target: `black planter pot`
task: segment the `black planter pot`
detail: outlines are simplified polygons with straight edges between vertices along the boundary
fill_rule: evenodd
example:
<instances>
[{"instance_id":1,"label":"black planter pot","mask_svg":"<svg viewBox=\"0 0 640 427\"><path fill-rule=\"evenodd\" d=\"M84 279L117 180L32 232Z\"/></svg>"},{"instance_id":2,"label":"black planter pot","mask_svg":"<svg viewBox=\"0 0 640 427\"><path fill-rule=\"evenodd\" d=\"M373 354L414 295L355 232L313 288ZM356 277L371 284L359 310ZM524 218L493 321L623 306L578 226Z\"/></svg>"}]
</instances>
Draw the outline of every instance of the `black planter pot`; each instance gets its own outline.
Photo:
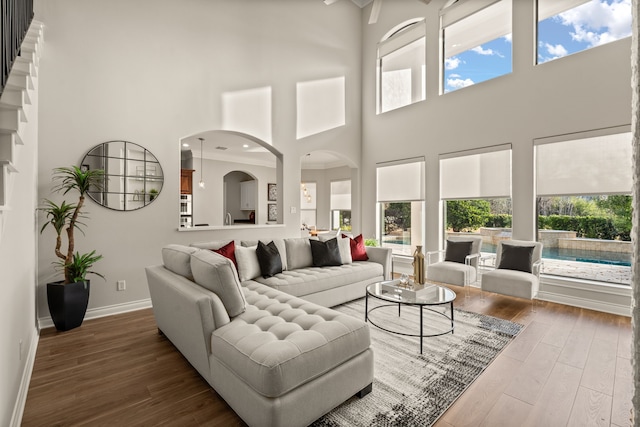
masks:
<instances>
[{"instance_id":1,"label":"black planter pot","mask_svg":"<svg viewBox=\"0 0 640 427\"><path fill-rule=\"evenodd\" d=\"M57 330L62 331L70 330L79 326L82 324L88 305L90 286L90 280L66 284L62 281L47 284L47 297L49 309L52 319Z\"/></svg>"}]
</instances>

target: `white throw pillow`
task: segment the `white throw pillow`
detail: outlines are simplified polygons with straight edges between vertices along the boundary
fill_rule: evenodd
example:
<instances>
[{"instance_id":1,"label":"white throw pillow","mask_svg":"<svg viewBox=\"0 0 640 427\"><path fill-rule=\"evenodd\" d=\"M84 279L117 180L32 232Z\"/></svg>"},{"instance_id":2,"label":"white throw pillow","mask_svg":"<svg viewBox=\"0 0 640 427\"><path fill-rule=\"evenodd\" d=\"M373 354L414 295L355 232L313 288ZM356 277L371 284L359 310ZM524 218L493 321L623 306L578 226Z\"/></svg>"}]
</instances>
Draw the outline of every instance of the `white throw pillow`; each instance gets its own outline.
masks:
<instances>
[{"instance_id":1,"label":"white throw pillow","mask_svg":"<svg viewBox=\"0 0 640 427\"><path fill-rule=\"evenodd\" d=\"M338 242L339 252L340 252L342 264L351 264L352 260L350 244L350 240L347 236L347 238L337 237Z\"/></svg>"},{"instance_id":2,"label":"white throw pillow","mask_svg":"<svg viewBox=\"0 0 640 427\"><path fill-rule=\"evenodd\" d=\"M310 243L308 238L289 238L285 240L287 262L288 270L295 270L295 269L311 267L313 264L313 260Z\"/></svg>"},{"instance_id":3,"label":"white throw pillow","mask_svg":"<svg viewBox=\"0 0 640 427\"><path fill-rule=\"evenodd\" d=\"M240 246L236 246L235 251L235 255L238 268L238 273L240 281L242 282L253 279L261 275L261 270L256 251L257 246L246 247Z\"/></svg>"}]
</instances>

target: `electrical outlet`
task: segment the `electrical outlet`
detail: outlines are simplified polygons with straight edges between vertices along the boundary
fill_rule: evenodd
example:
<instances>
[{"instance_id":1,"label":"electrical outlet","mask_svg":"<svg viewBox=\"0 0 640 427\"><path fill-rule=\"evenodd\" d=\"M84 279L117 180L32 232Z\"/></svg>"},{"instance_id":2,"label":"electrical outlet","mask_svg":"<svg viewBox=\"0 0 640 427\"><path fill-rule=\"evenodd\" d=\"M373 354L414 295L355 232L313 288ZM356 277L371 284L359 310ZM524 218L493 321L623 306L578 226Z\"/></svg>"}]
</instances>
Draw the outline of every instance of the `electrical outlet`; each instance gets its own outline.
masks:
<instances>
[{"instance_id":1,"label":"electrical outlet","mask_svg":"<svg viewBox=\"0 0 640 427\"><path fill-rule=\"evenodd\" d=\"M295 214L297 211L296 207L295 206L291 206L290 208L290 212L291 214Z\"/></svg>"},{"instance_id":2,"label":"electrical outlet","mask_svg":"<svg viewBox=\"0 0 640 427\"><path fill-rule=\"evenodd\" d=\"M124 291L126 288L126 284L125 280L118 280L117 283L117 291Z\"/></svg>"}]
</instances>

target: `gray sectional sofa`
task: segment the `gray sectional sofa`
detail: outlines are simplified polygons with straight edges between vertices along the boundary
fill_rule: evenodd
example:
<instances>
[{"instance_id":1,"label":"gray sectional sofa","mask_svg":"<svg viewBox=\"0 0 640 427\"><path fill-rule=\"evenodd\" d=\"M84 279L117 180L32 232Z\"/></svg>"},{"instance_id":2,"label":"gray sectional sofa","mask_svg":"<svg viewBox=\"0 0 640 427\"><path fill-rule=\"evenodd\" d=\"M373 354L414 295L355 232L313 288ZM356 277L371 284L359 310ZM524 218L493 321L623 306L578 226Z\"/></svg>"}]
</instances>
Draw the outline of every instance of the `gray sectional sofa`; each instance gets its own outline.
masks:
<instances>
[{"instance_id":1,"label":"gray sectional sofa","mask_svg":"<svg viewBox=\"0 0 640 427\"><path fill-rule=\"evenodd\" d=\"M169 245L162 249L163 264L147 267L146 271L154 313L159 329L177 348L200 374L249 426L306 426L354 395L363 396L370 391L373 378L373 353L370 347L369 326L361 319L354 318L327 307L364 296L366 284L389 278L391 271L391 252L381 248L367 248L369 261L346 262L341 266L321 267L308 266L307 239L281 239L277 244L286 269L272 277L255 276L253 242L240 242L236 247L237 269L229 259L210 250L229 242L198 243L193 246Z\"/></svg>"}]
</instances>

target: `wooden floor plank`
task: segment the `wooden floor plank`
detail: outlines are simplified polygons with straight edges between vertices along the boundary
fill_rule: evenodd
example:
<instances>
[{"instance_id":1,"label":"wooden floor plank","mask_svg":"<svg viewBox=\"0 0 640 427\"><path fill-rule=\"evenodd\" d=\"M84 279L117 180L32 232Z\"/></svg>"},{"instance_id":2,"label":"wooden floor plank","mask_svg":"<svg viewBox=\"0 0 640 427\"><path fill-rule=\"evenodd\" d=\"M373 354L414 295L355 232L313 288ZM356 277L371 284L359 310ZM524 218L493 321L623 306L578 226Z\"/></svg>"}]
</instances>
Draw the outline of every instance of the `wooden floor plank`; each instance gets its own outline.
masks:
<instances>
[{"instance_id":1,"label":"wooden floor plank","mask_svg":"<svg viewBox=\"0 0 640 427\"><path fill-rule=\"evenodd\" d=\"M631 426L632 400L634 391L633 384L633 377L631 361L627 358L622 357L618 357L616 364L616 372L614 382L614 386L612 407L611 422L619 426ZM627 351L622 353L626 355Z\"/></svg>"},{"instance_id":2,"label":"wooden floor plank","mask_svg":"<svg viewBox=\"0 0 640 427\"><path fill-rule=\"evenodd\" d=\"M534 321L527 325L524 329L504 351L504 355L524 362L529 356L548 331L548 325Z\"/></svg>"},{"instance_id":3,"label":"wooden floor plank","mask_svg":"<svg viewBox=\"0 0 640 427\"><path fill-rule=\"evenodd\" d=\"M533 406L505 394L504 393L480 425L480 427L508 427L521 425L527 418Z\"/></svg>"},{"instance_id":4,"label":"wooden floor plank","mask_svg":"<svg viewBox=\"0 0 640 427\"><path fill-rule=\"evenodd\" d=\"M582 371L572 366L556 363L550 376L542 391L541 397L534 406L523 426L528 427L536 427L543 426L548 427L561 426L565 427L569 418L577 392Z\"/></svg>"},{"instance_id":5,"label":"wooden floor plank","mask_svg":"<svg viewBox=\"0 0 640 427\"><path fill-rule=\"evenodd\" d=\"M608 427L611 422L611 410L612 400L611 396L580 386L572 409L567 427L580 427L589 426Z\"/></svg>"},{"instance_id":6,"label":"wooden floor plank","mask_svg":"<svg viewBox=\"0 0 640 427\"><path fill-rule=\"evenodd\" d=\"M505 394L526 403L532 405L536 403L561 351L558 347L540 343L533 351L513 378L505 391Z\"/></svg>"},{"instance_id":7,"label":"wooden floor plank","mask_svg":"<svg viewBox=\"0 0 640 427\"><path fill-rule=\"evenodd\" d=\"M609 341L601 338L594 340L591 346L582 376L581 385L588 388L605 394L609 396L613 396L613 389L616 365L617 347L617 339L614 345Z\"/></svg>"}]
</instances>

